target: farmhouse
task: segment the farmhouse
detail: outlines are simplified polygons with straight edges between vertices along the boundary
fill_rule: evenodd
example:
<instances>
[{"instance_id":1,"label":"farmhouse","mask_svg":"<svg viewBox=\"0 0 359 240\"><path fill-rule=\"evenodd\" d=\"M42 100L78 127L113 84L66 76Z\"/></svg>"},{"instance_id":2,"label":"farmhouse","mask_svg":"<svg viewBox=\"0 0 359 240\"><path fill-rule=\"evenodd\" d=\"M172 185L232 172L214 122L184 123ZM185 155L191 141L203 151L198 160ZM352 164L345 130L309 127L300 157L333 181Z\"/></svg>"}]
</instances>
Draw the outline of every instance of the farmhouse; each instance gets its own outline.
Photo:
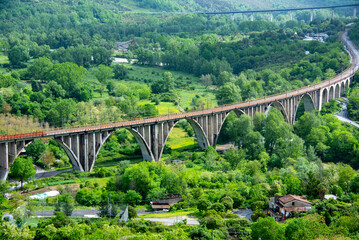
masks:
<instances>
[{"instance_id":1,"label":"farmhouse","mask_svg":"<svg viewBox=\"0 0 359 240\"><path fill-rule=\"evenodd\" d=\"M277 221L284 220L292 214L295 213L306 212L312 208L312 204L307 200L306 201L305 197L294 195L287 195L285 196L280 196L270 197L269 200L269 215L275 218Z\"/></svg>"}]
</instances>

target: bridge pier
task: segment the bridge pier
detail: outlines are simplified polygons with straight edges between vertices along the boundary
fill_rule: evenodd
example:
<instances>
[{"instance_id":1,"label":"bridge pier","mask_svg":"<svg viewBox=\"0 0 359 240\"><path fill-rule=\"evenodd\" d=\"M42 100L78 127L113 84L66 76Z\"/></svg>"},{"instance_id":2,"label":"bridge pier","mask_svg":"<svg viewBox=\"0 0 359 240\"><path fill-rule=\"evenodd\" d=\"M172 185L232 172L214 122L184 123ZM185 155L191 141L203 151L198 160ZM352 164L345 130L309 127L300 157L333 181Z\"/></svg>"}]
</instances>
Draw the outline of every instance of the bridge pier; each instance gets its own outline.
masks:
<instances>
[{"instance_id":1,"label":"bridge pier","mask_svg":"<svg viewBox=\"0 0 359 240\"><path fill-rule=\"evenodd\" d=\"M55 141L59 143L62 146L70 160L72 165L75 170L91 172L94 166L95 161L99 152L99 151L107 139L111 134L114 130L106 130L104 131L91 131L66 135L56 136L54 137Z\"/></svg>"},{"instance_id":2,"label":"bridge pier","mask_svg":"<svg viewBox=\"0 0 359 240\"><path fill-rule=\"evenodd\" d=\"M335 9L333 7L332 9L331 12L332 10L331 19L334 20Z\"/></svg>"},{"instance_id":3,"label":"bridge pier","mask_svg":"<svg viewBox=\"0 0 359 240\"><path fill-rule=\"evenodd\" d=\"M289 12L290 16L290 20L293 20L293 12L291 12L293 11Z\"/></svg>"},{"instance_id":4,"label":"bridge pier","mask_svg":"<svg viewBox=\"0 0 359 240\"><path fill-rule=\"evenodd\" d=\"M357 7L354 7L353 10L353 18L356 18L357 11Z\"/></svg>"},{"instance_id":5,"label":"bridge pier","mask_svg":"<svg viewBox=\"0 0 359 240\"><path fill-rule=\"evenodd\" d=\"M270 13L270 20L269 18L270 22L273 22L273 13Z\"/></svg>"},{"instance_id":6,"label":"bridge pier","mask_svg":"<svg viewBox=\"0 0 359 240\"><path fill-rule=\"evenodd\" d=\"M312 8L310 11L310 22L312 22L314 18L314 11Z\"/></svg>"},{"instance_id":7,"label":"bridge pier","mask_svg":"<svg viewBox=\"0 0 359 240\"><path fill-rule=\"evenodd\" d=\"M5 142L0 143L0 182L7 179L7 176L10 170L10 167L14 160L23 150L28 144L32 142L32 140L17 140L19 141L14 140L13 141Z\"/></svg>"}]
</instances>

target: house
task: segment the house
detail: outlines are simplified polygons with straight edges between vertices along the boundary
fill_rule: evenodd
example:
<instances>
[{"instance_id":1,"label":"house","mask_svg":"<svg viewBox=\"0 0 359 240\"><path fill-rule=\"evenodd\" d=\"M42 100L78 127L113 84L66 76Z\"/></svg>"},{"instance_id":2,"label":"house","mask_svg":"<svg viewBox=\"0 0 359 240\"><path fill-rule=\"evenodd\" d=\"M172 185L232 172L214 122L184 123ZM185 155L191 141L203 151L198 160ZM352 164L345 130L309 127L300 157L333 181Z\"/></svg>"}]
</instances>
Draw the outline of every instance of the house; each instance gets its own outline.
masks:
<instances>
[{"instance_id":1,"label":"house","mask_svg":"<svg viewBox=\"0 0 359 240\"><path fill-rule=\"evenodd\" d=\"M116 51L126 53L128 52L128 48L132 45L134 45L138 46L138 44L133 40L125 42L115 42L114 46L116 50Z\"/></svg>"},{"instance_id":2,"label":"house","mask_svg":"<svg viewBox=\"0 0 359 240\"><path fill-rule=\"evenodd\" d=\"M285 196L280 196L270 197L269 200L269 209L268 214L273 217L278 221L282 220L286 220L287 217L294 213L297 213L306 212L312 208L312 203L305 199L305 197L294 195L287 195Z\"/></svg>"},{"instance_id":3,"label":"house","mask_svg":"<svg viewBox=\"0 0 359 240\"><path fill-rule=\"evenodd\" d=\"M180 194L170 194L169 196L168 194L166 198L159 199L155 201L151 201L150 203L152 208L155 209L169 209L171 205L173 205L177 203L182 199L182 195Z\"/></svg>"}]
</instances>

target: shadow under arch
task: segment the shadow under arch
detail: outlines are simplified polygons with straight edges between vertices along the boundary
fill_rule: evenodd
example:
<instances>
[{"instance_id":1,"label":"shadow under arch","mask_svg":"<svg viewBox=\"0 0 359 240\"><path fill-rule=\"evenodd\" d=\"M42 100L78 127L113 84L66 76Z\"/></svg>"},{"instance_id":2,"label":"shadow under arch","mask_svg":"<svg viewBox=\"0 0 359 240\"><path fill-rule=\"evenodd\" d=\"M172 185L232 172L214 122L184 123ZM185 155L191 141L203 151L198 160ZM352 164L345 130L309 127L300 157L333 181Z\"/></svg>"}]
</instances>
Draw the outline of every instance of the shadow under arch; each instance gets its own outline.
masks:
<instances>
[{"instance_id":1,"label":"shadow under arch","mask_svg":"<svg viewBox=\"0 0 359 240\"><path fill-rule=\"evenodd\" d=\"M339 83L335 85L334 97L337 98L341 97L340 96L340 84Z\"/></svg>"},{"instance_id":2,"label":"shadow under arch","mask_svg":"<svg viewBox=\"0 0 359 240\"><path fill-rule=\"evenodd\" d=\"M335 98L334 93L334 86L330 86L329 91L329 100L334 99Z\"/></svg>"},{"instance_id":3,"label":"shadow under arch","mask_svg":"<svg viewBox=\"0 0 359 240\"><path fill-rule=\"evenodd\" d=\"M340 84L340 94L341 96L344 94L345 88L345 84L343 80Z\"/></svg>"},{"instance_id":4,"label":"shadow under arch","mask_svg":"<svg viewBox=\"0 0 359 240\"><path fill-rule=\"evenodd\" d=\"M349 82L349 78L345 80L345 89L349 88L349 84L350 86Z\"/></svg>"},{"instance_id":5,"label":"shadow under arch","mask_svg":"<svg viewBox=\"0 0 359 240\"><path fill-rule=\"evenodd\" d=\"M282 113L282 114L284 118L287 123L291 123L289 121L289 117L284 107L280 102L276 101L270 104L266 110L265 115L267 116L269 112L269 111L271 108L275 108Z\"/></svg>"},{"instance_id":6,"label":"shadow under arch","mask_svg":"<svg viewBox=\"0 0 359 240\"><path fill-rule=\"evenodd\" d=\"M322 105L328 102L328 92L327 88L324 88L322 92Z\"/></svg>"},{"instance_id":7,"label":"shadow under arch","mask_svg":"<svg viewBox=\"0 0 359 240\"><path fill-rule=\"evenodd\" d=\"M312 98L308 93L302 95L298 103L298 106L296 108L296 112L295 110L293 121L296 121L297 115L300 107L303 102L304 112L311 112L316 109L314 103L313 99Z\"/></svg>"},{"instance_id":8,"label":"shadow under arch","mask_svg":"<svg viewBox=\"0 0 359 240\"><path fill-rule=\"evenodd\" d=\"M220 126L219 127L218 131L218 135L215 136L214 141L214 147L216 146L222 131L223 125L225 125L225 123L228 117L231 113L235 113L238 118L242 115L245 115L245 112L243 110L239 109L235 109L227 113L226 114Z\"/></svg>"}]
</instances>

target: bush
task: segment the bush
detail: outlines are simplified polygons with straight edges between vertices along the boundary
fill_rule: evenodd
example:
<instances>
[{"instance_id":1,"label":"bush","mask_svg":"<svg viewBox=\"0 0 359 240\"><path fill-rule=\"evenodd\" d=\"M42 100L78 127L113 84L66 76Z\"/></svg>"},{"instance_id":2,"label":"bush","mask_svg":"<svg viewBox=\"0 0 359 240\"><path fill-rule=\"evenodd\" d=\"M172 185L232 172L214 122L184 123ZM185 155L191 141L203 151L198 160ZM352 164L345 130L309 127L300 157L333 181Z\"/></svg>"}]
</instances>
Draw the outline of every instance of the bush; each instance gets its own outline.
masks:
<instances>
[{"instance_id":1,"label":"bush","mask_svg":"<svg viewBox=\"0 0 359 240\"><path fill-rule=\"evenodd\" d=\"M211 207L211 209L215 210L217 212L225 212L226 210L225 206L221 203L217 202L218 203L214 203Z\"/></svg>"}]
</instances>

